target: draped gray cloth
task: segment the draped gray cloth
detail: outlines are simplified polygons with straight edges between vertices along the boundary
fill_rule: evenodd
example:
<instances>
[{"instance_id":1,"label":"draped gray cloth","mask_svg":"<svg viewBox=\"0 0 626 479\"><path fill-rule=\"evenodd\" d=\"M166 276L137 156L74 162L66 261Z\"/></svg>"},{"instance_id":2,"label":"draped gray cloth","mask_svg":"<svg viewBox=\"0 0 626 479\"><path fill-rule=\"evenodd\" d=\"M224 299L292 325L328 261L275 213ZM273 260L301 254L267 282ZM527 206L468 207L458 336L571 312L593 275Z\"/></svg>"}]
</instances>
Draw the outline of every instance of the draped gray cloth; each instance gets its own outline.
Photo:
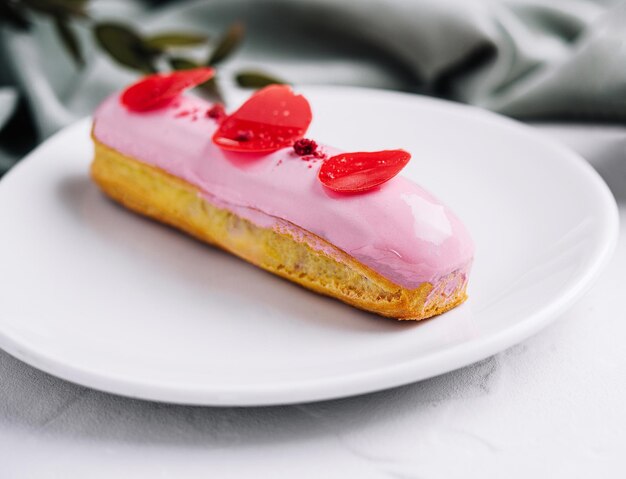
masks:
<instances>
[{"instance_id":1,"label":"draped gray cloth","mask_svg":"<svg viewBox=\"0 0 626 479\"><path fill-rule=\"evenodd\" d=\"M240 67L259 67L295 83L338 83L412 91L470 103L523 119L556 119L623 122L626 118L626 2L614 0L215 0L208 2L171 2L160 10L138 1L100 0L91 4L94 18L120 18L146 30L178 27L217 33L233 20L242 19L248 27L247 41L237 56L223 66L221 76L227 80ZM113 64L96 50L86 29L80 32L90 60L85 70L77 71L58 43L45 19L38 19L31 35L23 35L3 27L1 39L5 68L0 77L0 128L11 118L17 94L26 99L38 141L91 110L107 93L133 79L135 74ZM1 148L15 140L14 135L0 137L0 169L11 162Z\"/></svg>"},{"instance_id":2,"label":"draped gray cloth","mask_svg":"<svg viewBox=\"0 0 626 479\"><path fill-rule=\"evenodd\" d=\"M250 4L247 15L252 23L263 23L254 18L261 2L271 6L276 15L307 27L301 34L308 35L317 30L319 35L359 42L369 47L372 57L384 57L406 74L401 88L444 97L477 105L509 115L524 118L558 118L594 120L626 120L626 4L622 2L598 2L583 0L540 1L524 0L386 0L337 1L333 0L301 0L296 1L240 2L228 2L234 10L243 3ZM352 81L358 84L364 82L356 74ZM290 60L297 61L298 51ZM322 76L321 81L333 81Z\"/></svg>"}]
</instances>

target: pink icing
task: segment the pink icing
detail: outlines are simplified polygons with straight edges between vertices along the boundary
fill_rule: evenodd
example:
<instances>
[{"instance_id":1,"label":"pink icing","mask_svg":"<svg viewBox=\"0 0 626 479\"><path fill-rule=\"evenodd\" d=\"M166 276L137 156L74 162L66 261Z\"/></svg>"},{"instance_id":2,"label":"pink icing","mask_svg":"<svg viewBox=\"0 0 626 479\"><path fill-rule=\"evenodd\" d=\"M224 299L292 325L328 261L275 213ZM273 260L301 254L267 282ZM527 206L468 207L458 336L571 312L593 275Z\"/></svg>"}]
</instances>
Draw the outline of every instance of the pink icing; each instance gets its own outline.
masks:
<instances>
[{"instance_id":1,"label":"pink icing","mask_svg":"<svg viewBox=\"0 0 626 479\"><path fill-rule=\"evenodd\" d=\"M184 96L173 106L149 112L133 113L120 104L118 95L112 95L95 112L94 135L98 140L121 153L163 170L196 186L206 200L246 218L260 226L287 232L292 223L324 239L397 284L406 288L414 288L425 282L434 283L456 271L469 269L473 255L473 243L466 229L457 217L431 194L408 179L398 176L375 190L356 195L339 195L328 190L316 179L320 160L304 161L289 148L263 155L222 151L210 141L217 123L203 114L211 105L204 100L191 96ZM326 147L325 152L336 154L338 150ZM181 115L188 111L201 112L197 115Z\"/></svg>"}]
</instances>

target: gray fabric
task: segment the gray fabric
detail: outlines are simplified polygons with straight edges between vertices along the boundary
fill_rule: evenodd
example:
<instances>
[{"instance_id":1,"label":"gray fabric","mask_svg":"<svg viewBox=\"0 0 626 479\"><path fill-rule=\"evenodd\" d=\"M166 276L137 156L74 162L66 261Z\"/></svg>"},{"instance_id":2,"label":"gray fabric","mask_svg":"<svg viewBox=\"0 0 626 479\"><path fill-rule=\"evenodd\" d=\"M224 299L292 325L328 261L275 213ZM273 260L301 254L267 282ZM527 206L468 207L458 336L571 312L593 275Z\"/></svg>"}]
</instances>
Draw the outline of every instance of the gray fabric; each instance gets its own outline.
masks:
<instances>
[{"instance_id":1,"label":"gray fabric","mask_svg":"<svg viewBox=\"0 0 626 479\"><path fill-rule=\"evenodd\" d=\"M242 67L262 68L295 83L331 83L398 89L439 96L473 104L524 119L568 119L600 121L626 121L626 1L560 0L222 0L171 3L157 12L138 1L101 0L93 3L94 18L143 19L133 22L147 30L180 27L217 33L233 20L241 19L249 26L246 44L235 58L222 66L219 75L225 80ZM4 29L0 41L10 75L0 75L0 83L15 84L28 102L40 140L82 115L87 114L109 92L132 80L137 75L113 64L94 49L86 29L81 31L90 61L82 72L77 71L59 46L47 21L39 21L29 37ZM0 108L8 109L6 101Z\"/></svg>"},{"instance_id":2,"label":"gray fabric","mask_svg":"<svg viewBox=\"0 0 626 479\"><path fill-rule=\"evenodd\" d=\"M514 116L528 118L626 119L626 5L623 1L604 4L586 0L536 1L526 0L481 1L473 0L386 0L349 1L339 2L328 0L300 0L298 11L325 30L375 45L389 58L396 60L410 75L408 89L471 103ZM293 1L272 2L276 11L295 9Z\"/></svg>"},{"instance_id":3,"label":"gray fabric","mask_svg":"<svg viewBox=\"0 0 626 479\"><path fill-rule=\"evenodd\" d=\"M15 89L6 87L8 88L0 88L0 130L9 119L15 107L17 96ZM11 164L10 158L0 150L0 173L5 169L8 169Z\"/></svg>"}]
</instances>

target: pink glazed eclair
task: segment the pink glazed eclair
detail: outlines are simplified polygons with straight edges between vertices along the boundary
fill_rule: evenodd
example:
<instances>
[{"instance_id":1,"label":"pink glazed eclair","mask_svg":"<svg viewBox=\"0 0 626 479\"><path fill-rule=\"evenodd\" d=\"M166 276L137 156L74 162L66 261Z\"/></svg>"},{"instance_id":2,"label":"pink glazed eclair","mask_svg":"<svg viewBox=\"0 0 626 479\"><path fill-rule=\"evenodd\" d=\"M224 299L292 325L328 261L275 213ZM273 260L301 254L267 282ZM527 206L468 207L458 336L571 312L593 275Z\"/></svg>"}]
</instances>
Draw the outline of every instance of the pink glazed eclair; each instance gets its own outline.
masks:
<instances>
[{"instance_id":1,"label":"pink glazed eclair","mask_svg":"<svg viewBox=\"0 0 626 479\"><path fill-rule=\"evenodd\" d=\"M291 146L256 154L225 150L210 140L220 126L212 104L194 96L180 95L164 106L146 111L134 111L124 105L120 94L115 94L103 102L95 113L92 134L96 153L91 168L92 178L107 195L134 211L177 228L203 241L221 248L257 266L313 291L380 315L399 319L421 320L447 311L465 301L468 276L473 257L473 244L467 230L453 212L420 186L400 175L362 194L342 195L328 189L319 181L318 172L324 158L298 156ZM338 150L324 146L325 154L337 154Z\"/></svg>"}]
</instances>

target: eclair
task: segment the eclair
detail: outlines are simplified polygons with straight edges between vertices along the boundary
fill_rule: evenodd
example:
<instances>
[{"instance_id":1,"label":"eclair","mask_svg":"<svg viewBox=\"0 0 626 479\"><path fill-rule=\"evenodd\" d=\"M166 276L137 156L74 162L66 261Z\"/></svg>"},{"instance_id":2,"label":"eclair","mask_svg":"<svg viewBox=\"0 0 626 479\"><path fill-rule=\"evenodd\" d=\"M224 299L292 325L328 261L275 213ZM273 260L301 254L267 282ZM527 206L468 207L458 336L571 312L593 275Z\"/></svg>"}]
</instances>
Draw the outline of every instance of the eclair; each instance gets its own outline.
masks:
<instances>
[{"instance_id":1,"label":"eclair","mask_svg":"<svg viewBox=\"0 0 626 479\"><path fill-rule=\"evenodd\" d=\"M393 318L419 320L443 313L464 302L474 249L468 231L452 211L419 185L397 173L411 155L401 150L350 153L303 138L311 118L306 100L286 86L273 86L256 93L234 113L228 115L221 106L181 91L208 78L209 68L203 74L155 75L107 98L95 111L92 133L95 150L90 175L105 194L131 210L171 226L294 283L366 311Z\"/></svg>"}]
</instances>

